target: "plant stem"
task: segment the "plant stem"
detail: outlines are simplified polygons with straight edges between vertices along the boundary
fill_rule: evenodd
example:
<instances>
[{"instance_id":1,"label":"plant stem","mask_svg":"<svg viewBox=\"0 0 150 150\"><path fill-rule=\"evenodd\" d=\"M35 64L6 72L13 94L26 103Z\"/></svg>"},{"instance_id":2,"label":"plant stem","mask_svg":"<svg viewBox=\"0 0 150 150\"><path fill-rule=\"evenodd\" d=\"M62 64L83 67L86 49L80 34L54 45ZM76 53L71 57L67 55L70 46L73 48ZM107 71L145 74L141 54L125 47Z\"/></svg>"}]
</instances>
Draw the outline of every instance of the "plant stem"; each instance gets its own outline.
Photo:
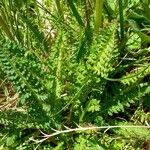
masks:
<instances>
[{"instance_id":1,"label":"plant stem","mask_svg":"<svg viewBox=\"0 0 150 150\"><path fill-rule=\"evenodd\" d=\"M62 7L61 6L60 0L55 0L55 1L59 15L62 21L63 19L64 21L64 16Z\"/></svg>"},{"instance_id":2,"label":"plant stem","mask_svg":"<svg viewBox=\"0 0 150 150\"><path fill-rule=\"evenodd\" d=\"M119 8L119 12L120 26L120 38L122 42L124 39L124 22L123 11L123 7L122 0L118 0Z\"/></svg>"},{"instance_id":3,"label":"plant stem","mask_svg":"<svg viewBox=\"0 0 150 150\"><path fill-rule=\"evenodd\" d=\"M150 126L136 126L130 125L127 125L123 126L97 126L87 127L83 127L79 126L78 128L69 128L65 126L67 129L65 130L59 130L51 129L56 132L52 133L53 134L46 134L41 131L41 132L43 135L43 139L39 140L36 140L32 139L32 141L34 141L36 143L41 143L47 140L52 137L62 134L73 132L81 131L94 130L106 129L104 132L104 133L108 131L109 129L122 128L126 128L124 129L131 128L145 128L149 129L150 127Z\"/></svg>"},{"instance_id":4,"label":"plant stem","mask_svg":"<svg viewBox=\"0 0 150 150\"><path fill-rule=\"evenodd\" d=\"M59 53L57 65L56 76L56 97L59 98L60 98L61 92L61 83L62 73L62 69L63 55L63 50L64 52L63 48L64 50L63 44L62 33L61 33L59 41L60 42L59 45Z\"/></svg>"},{"instance_id":5,"label":"plant stem","mask_svg":"<svg viewBox=\"0 0 150 150\"><path fill-rule=\"evenodd\" d=\"M99 32L99 28L101 27L102 23L102 14L103 4L103 0L96 0L95 7L95 23L94 27L95 25L94 29L96 34L100 33Z\"/></svg>"}]
</instances>

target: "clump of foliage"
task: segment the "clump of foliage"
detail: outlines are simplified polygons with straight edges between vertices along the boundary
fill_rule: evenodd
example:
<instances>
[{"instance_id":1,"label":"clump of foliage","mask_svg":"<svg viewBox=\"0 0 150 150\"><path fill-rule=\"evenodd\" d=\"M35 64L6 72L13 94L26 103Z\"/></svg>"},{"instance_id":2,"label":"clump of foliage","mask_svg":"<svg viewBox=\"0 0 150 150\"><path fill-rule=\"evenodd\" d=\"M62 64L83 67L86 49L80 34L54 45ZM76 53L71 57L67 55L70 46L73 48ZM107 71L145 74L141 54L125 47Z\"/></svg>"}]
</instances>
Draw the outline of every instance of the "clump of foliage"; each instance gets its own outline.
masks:
<instances>
[{"instance_id":1,"label":"clump of foliage","mask_svg":"<svg viewBox=\"0 0 150 150\"><path fill-rule=\"evenodd\" d=\"M148 29L149 25L148 14L150 1L130 1L126 2L121 0L115 2L111 0L102 1L97 0L94 2L90 0L44 1L41 2L33 0L20 1L2 0L0 3L0 88L0 149L42 149L46 150L53 149L72 149L76 150L89 149L142 149L142 144L146 141L150 139L149 125L150 121L150 105L149 101L150 97L150 84L149 79L150 71L149 56L150 52L149 45L149 36Z\"/></svg>"}]
</instances>

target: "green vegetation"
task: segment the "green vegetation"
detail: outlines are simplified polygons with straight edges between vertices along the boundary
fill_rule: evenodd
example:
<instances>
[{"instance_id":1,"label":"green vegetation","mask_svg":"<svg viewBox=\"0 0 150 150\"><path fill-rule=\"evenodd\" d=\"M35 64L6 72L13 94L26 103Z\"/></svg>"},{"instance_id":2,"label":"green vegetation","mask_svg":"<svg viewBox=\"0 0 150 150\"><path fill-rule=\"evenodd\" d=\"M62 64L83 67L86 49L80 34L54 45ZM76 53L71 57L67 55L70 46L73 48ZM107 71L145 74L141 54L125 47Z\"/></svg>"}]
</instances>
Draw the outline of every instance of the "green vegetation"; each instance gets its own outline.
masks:
<instances>
[{"instance_id":1,"label":"green vegetation","mask_svg":"<svg viewBox=\"0 0 150 150\"><path fill-rule=\"evenodd\" d=\"M137 150L146 149L150 144L150 104L150 17L150 0L71 0L44 0L40 1L32 0L1 0L0 3L0 150L87 150Z\"/></svg>"}]
</instances>

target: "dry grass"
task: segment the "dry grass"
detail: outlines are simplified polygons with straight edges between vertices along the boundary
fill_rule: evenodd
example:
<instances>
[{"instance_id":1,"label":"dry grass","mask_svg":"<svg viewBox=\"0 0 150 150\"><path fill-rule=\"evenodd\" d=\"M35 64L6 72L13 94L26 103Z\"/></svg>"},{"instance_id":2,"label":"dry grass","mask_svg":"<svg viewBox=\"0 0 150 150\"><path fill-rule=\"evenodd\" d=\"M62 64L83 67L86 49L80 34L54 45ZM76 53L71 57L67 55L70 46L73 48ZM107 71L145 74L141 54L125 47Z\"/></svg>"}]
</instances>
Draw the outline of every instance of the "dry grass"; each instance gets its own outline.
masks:
<instances>
[{"instance_id":1,"label":"dry grass","mask_svg":"<svg viewBox=\"0 0 150 150\"><path fill-rule=\"evenodd\" d=\"M4 110L13 109L17 107L18 99L19 94L14 92L13 89L12 85L4 80L3 79L0 83L0 111Z\"/></svg>"}]
</instances>

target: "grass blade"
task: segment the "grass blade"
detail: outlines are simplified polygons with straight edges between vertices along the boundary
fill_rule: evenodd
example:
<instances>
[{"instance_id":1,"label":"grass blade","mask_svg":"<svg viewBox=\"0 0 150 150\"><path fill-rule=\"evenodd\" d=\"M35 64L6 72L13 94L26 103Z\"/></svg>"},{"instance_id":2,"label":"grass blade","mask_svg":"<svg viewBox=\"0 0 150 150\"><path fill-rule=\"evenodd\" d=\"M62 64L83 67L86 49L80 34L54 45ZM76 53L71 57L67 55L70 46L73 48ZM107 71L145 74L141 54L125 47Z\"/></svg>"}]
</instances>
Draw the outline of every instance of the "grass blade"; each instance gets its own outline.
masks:
<instances>
[{"instance_id":1,"label":"grass blade","mask_svg":"<svg viewBox=\"0 0 150 150\"><path fill-rule=\"evenodd\" d=\"M75 17L77 21L80 25L80 26L84 26L84 24L80 15L78 12L78 11L75 6L72 0L67 0L70 8L72 12L74 17Z\"/></svg>"}]
</instances>

